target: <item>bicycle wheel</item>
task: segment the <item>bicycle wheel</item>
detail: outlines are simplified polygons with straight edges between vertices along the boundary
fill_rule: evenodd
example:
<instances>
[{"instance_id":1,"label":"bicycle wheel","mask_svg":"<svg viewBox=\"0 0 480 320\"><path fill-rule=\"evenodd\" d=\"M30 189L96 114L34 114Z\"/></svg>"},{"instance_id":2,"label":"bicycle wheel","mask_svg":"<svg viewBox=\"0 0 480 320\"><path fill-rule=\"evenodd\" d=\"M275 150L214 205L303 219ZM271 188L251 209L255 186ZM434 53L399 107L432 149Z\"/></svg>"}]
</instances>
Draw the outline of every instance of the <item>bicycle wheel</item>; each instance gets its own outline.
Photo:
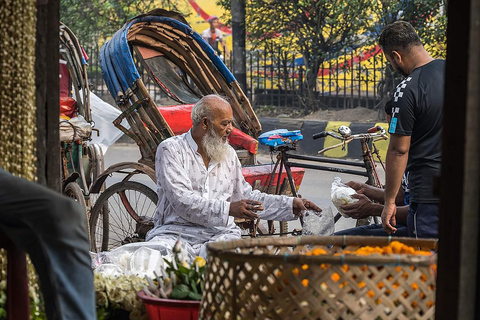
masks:
<instances>
[{"instance_id":1,"label":"bicycle wheel","mask_svg":"<svg viewBox=\"0 0 480 320\"><path fill-rule=\"evenodd\" d=\"M89 231L89 222L85 198L82 190L79 185L75 182L69 182L65 187L63 191L63 194L68 197L73 199L74 200L78 203L79 203L87 218L87 231Z\"/></svg>"},{"instance_id":2,"label":"bicycle wheel","mask_svg":"<svg viewBox=\"0 0 480 320\"><path fill-rule=\"evenodd\" d=\"M86 212L86 205L84 195L82 190L79 185L75 182L69 182L65 187L63 192L67 197L71 198L81 205L84 211Z\"/></svg>"},{"instance_id":3,"label":"bicycle wheel","mask_svg":"<svg viewBox=\"0 0 480 320\"><path fill-rule=\"evenodd\" d=\"M153 227L153 218L155 211L158 198L156 193L148 187L140 183L132 181L123 181L115 184L107 188L100 196L91 211L90 223L91 251L95 252L104 251L108 251L127 243L144 241L147 231ZM108 222L104 221L108 218Z\"/></svg>"}]
</instances>

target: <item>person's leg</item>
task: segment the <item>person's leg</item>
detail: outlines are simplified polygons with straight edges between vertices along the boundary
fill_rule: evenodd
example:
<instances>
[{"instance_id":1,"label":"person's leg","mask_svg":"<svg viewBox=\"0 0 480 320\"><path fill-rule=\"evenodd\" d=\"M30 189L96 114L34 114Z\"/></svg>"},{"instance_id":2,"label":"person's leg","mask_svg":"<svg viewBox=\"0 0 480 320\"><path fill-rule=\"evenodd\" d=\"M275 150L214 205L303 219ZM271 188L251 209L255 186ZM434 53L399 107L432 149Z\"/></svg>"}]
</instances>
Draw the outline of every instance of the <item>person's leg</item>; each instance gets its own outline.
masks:
<instances>
[{"instance_id":1,"label":"person's leg","mask_svg":"<svg viewBox=\"0 0 480 320\"><path fill-rule=\"evenodd\" d=\"M417 211L417 203L410 203L409 205L409 209L407 217L407 224L408 236L411 237L416 237L415 222L415 218Z\"/></svg>"},{"instance_id":2,"label":"person's leg","mask_svg":"<svg viewBox=\"0 0 480 320\"><path fill-rule=\"evenodd\" d=\"M156 250L160 250L160 253L165 256L173 255L173 249L178 239L180 238L182 249L188 256L188 260L193 260L196 254L196 253L189 240L182 235L178 234L172 234L164 233L154 237L148 241L143 243L142 245Z\"/></svg>"},{"instance_id":3,"label":"person's leg","mask_svg":"<svg viewBox=\"0 0 480 320\"><path fill-rule=\"evenodd\" d=\"M40 284L44 298L48 319L96 319L93 278L87 230L86 216L75 202L49 189L29 181L15 177L0 169L0 227L15 243L29 254L39 276Z\"/></svg>"},{"instance_id":4,"label":"person's leg","mask_svg":"<svg viewBox=\"0 0 480 320\"><path fill-rule=\"evenodd\" d=\"M438 204L427 204L419 203L417 205L417 209L416 213L414 217L414 224L417 238L438 238L438 219L439 209Z\"/></svg>"},{"instance_id":5,"label":"person's leg","mask_svg":"<svg viewBox=\"0 0 480 320\"><path fill-rule=\"evenodd\" d=\"M372 224L370 225L360 226L358 227L342 230L334 233L334 235L346 235L369 236L389 236L383 228L381 224ZM394 236L403 237L408 236L406 225L402 224L397 224L397 232L391 235Z\"/></svg>"},{"instance_id":6,"label":"person's leg","mask_svg":"<svg viewBox=\"0 0 480 320\"><path fill-rule=\"evenodd\" d=\"M235 233L231 233L227 232L225 233L221 233L211 237L208 241L202 243L198 243L193 246L198 256L203 257L206 261L207 257L207 248L208 243L222 241L238 240L241 238Z\"/></svg>"}]
</instances>

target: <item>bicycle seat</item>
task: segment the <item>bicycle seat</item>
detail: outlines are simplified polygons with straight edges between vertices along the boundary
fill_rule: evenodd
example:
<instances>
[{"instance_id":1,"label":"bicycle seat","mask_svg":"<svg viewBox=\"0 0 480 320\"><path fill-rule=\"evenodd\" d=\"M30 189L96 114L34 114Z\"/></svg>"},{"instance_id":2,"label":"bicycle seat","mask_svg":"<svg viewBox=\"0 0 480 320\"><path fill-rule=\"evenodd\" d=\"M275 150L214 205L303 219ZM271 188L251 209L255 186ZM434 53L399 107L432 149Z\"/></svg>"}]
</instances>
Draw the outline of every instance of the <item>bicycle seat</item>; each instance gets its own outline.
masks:
<instances>
[{"instance_id":1,"label":"bicycle seat","mask_svg":"<svg viewBox=\"0 0 480 320\"><path fill-rule=\"evenodd\" d=\"M260 135L258 139L261 144L268 146L275 147L283 145L291 144L295 142L303 140L303 136L300 130L289 131L286 129L277 129L270 131L266 132Z\"/></svg>"}]
</instances>

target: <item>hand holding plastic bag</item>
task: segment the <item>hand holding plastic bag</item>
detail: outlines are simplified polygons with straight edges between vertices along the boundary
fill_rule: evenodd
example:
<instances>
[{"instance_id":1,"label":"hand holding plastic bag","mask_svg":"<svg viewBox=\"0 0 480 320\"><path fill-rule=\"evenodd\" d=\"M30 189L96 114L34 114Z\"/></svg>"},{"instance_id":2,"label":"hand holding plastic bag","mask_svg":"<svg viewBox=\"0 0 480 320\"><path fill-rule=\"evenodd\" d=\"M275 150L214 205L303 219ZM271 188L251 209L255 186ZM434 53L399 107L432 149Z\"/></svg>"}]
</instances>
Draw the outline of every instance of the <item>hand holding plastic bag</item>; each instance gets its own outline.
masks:
<instances>
[{"instance_id":1,"label":"hand holding plastic bag","mask_svg":"<svg viewBox=\"0 0 480 320\"><path fill-rule=\"evenodd\" d=\"M302 235L315 235L328 236L333 234L335 229L334 217L330 206L321 212L317 212L312 210L309 210L302 212L303 216L303 222Z\"/></svg>"},{"instance_id":2,"label":"hand holding plastic bag","mask_svg":"<svg viewBox=\"0 0 480 320\"><path fill-rule=\"evenodd\" d=\"M345 214L341 208L342 205L353 203L358 201L358 199L352 198L351 195L356 194L356 191L352 188L342 183L340 178L336 177L332 183L331 192L331 199L333 203L337 209L344 217L349 218L349 216Z\"/></svg>"}]
</instances>

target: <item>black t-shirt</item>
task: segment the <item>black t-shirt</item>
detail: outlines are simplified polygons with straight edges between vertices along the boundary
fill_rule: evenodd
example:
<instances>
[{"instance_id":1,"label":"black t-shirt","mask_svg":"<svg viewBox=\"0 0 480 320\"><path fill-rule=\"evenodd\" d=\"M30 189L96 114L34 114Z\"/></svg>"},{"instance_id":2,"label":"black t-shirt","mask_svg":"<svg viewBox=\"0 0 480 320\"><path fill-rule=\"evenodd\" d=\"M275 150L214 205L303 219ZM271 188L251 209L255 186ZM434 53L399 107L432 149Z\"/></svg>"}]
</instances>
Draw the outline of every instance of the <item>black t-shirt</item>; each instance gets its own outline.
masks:
<instances>
[{"instance_id":1,"label":"black t-shirt","mask_svg":"<svg viewBox=\"0 0 480 320\"><path fill-rule=\"evenodd\" d=\"M411 136L411 142L407 166L408 177L410 189L410 202L423 203L438 203L438 197L433 196L433 181L435 176L440 176L442 120L444 100L445 60L434 60L429 63L417 68L398 85L393 96L391 109L392 113L392 118L389 129L389 133L407 136Z\"/></svg>"}]
</instances>

